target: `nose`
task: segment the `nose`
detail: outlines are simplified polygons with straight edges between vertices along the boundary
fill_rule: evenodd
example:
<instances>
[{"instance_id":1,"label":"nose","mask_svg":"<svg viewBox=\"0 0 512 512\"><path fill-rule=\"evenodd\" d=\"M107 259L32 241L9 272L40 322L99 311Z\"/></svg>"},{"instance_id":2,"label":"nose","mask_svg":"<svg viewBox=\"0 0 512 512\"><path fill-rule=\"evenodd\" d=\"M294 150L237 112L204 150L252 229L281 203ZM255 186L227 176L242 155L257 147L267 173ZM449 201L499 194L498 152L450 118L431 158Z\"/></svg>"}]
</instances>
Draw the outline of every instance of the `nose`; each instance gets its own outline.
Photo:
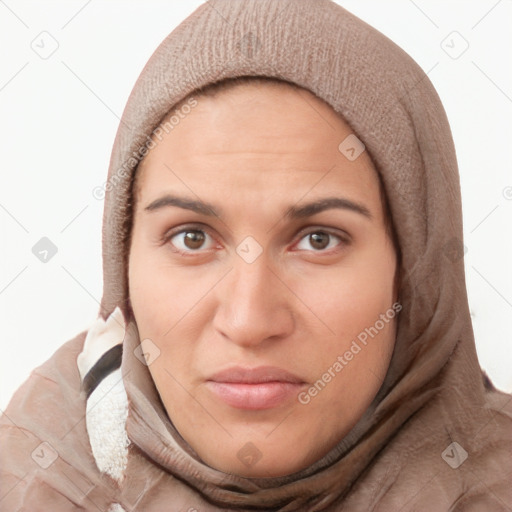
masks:
<instances>
[{"instance_id":1,"label":"nose","mask_svg":"<svg viewBox=\"0 0 512 512\"><path fill-rule=\"evenodd\" d=\"M263 254L255 261L249 264L241 258L235 257L234 267L223 280L221 286L217 287L218 299L218 307L215 314L214 327L225 337L237 344L248 348L257 346L267 341L274 341L287 337L294 329L293 304L293 294L283 282L282 277L278 275L269 263L268 259Z\"/></svg>"}]
</instances>

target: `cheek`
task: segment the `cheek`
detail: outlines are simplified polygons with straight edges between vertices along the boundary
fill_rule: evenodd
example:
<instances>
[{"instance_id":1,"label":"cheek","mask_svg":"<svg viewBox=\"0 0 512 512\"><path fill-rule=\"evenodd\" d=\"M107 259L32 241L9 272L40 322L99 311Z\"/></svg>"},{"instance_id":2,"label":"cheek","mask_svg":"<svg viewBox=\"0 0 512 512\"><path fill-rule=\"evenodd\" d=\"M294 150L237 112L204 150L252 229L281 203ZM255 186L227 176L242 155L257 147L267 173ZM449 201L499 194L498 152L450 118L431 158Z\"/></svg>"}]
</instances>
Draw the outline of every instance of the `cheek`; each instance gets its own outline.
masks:
<instances>
[{"instance_id":1,"label":"cheek","mask_svg":"<svg viewBox=\"0 0 512 512\"><path fill-rule=\"evenodd\" d=\"M309 345L306 358L310 377L308 389L299 397L299 401L308 413L312 427L317 430L318 438L333 439L340 438L348 432L369 406L385 379L395 344L396 313L390 300L391 291L386 288L391 286L391 278L381 287L368 287L362 291L359 281L347 279L342 289L336 288L337 293L330 294L338 300L335 304L326 302L322 318L335 334L316 336L315 342Z\"/></svg>"},{"instance_id":2,"label":"cheek","mask_svg":"<svg viewBox=\"0 0 512 512\"><path fill-rule=\"evenodd\" d=\"M129 266L129 291L131 303L141 340L149 338L158 346L162 356L150 366L150 370L156 382L160 382L162 375L166 377L166 369L175 374L186 374L188 368L192 367L197 349L197 340L203 326L208 320L208 312L203 307L208 290L212 289L219 277L212 269L193 267L181 267L170 264L165 254L165 249L148 247L147 243L139 243L135 237L130 251Z\"/></svg>"},{"instance_id":3,"label":"cheek","mask_svg":"<svg viewBox=\"0 0 512 512\"><path fill-rule=\"evenodd\" d=\"M128 271L130 301L136 320L141 338L161 338L173 325L175 321L174 317L177 313L177 308L187 289L169 281L170 272L162 267L163 260L159 255L160 250L148 247L147 242L139 240L134 232L134 237L130 251Z\"/></svg>"},{"instance_id":4,"label":"cheek","mask_svg":"<svg viewBox=\"0 0 512 512\"><path fill-rule=\"evenodd\" d=\"M193 298L188 297L191 287L184 286L179 278L180 272L167 268L155 250L139 245L135 239L131 248L129 262L129 288L130 300L141 340L150 339L158 347L159 357L147 367L156 385L159 390L166 389L163 398L170 396L179 396L179 389L175 389L176 383L170 376L174 375L182 381L182 377L177 369L190 367L190 359L193 354L186 352L193 347L176 339L176 334L187 319L187 311Z\"/></svg>"},{"instance_id":5,"label":"cheek","mask_svg":"<svg viewBox=\"0 0 512 512\"><path fill-rule=\"evenodd\" d=\"M344 265L327 271L318 279L301 278L302 296L307 297L307 303L321 321L315 329L317 341L321 342L322 350L318 350L318 342L309 346L309 358L315 379L324 377L330 382L329 389L317 403L338 403L342 406L348 403L367 405L367 398L376 392L385 376L394 346L395 336L396 313L393 307L393 284L396 261L393 249L385 244L378 250L360 252L352 259L347 259Z\"/></svg>"},{"instance_id":6,"label":"cheek","mask_svg":"<svg viewBox=\"0 0 512 512\"><path fill-rule=\"evenodd\" d=\"M396 260L394 250L386 243L378 246L355 252L339 265L319 271L315 269L312 274L302 273L294 288L320 320L317 332L323 327L325 339L344 340L350 339L366 328L371 326L379 319L379 315L390 309L394 301L393 290ZM333 348L338 348L335 340Z\"/></svg>"}]
</instances>

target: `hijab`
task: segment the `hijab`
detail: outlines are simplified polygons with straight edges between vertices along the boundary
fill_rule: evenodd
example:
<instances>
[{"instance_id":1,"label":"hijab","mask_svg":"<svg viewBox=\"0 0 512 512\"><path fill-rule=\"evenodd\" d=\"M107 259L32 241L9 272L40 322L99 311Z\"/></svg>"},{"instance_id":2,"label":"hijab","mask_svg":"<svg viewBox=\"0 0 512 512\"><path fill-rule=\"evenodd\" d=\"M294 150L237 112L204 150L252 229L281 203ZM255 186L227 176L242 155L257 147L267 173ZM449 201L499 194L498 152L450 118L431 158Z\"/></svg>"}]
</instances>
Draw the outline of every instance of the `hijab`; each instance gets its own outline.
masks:
<instances>
[{"instance_id":1,"label":"hijab","mask_svg":"<svg viewBox=\"0 0 512 512\"><path fill-rule=\"evenodd\" d=\"M119 306L127 323L120 368L128 400L126 430L133 455L128 464L120 502L137 488L138 510L159 510L154 503L199 504L198 510L402 510L483 510L512 510L512 495L508 485L512 469L512 410L510 396L495 389L478 364L466 290L463 257L461 192L455 151L447 116L432 83L415 61L391 40L331 0L212 0L205 2L164 39L144 67L127 102L114 143L108 173L103 221L103 296L99 313L104 320ZM131 310L127 282L128 247L132 212L132 185L137 165L150 148L150 136L171 108L201 86L241 76L265 76L293 82L317 95L346 120L369 153L383 183L401 254L399 299L402 309L397 318L396 342L387 374L374 401L350 432L332 450L314 464L293 475L271 478L247 478L219 471L203 463L176 430L165 411L147 367L134 355L141 341Z\"/></svg>"}]
</instances>

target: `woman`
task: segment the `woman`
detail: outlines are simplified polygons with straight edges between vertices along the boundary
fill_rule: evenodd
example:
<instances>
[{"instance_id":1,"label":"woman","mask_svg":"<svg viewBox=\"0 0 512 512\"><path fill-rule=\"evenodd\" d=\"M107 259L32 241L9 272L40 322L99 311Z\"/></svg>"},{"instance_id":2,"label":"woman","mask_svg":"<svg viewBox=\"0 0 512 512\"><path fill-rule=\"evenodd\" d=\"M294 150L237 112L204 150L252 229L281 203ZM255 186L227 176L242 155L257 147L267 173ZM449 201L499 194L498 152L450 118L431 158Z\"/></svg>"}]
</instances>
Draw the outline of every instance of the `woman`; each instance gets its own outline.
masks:
<instances>
[{"instance_id":1,"label":"woman","mask_svg":"<svg viewBox=\"0 0 512 512\"><path fill-rule=\"evenodd\" d=\"M104 293L98 322L59 349L17 392L2 419L2 506L7 510L302 510L457 510L511 510L512 407L509 395L496 390L478 365L465 287L460 193L456 160L449 125L437 94L421 69L391 41L329 0L221 0L201 6L164 40L143 70L125 109L111 157L104 214Z\"/></svg>"}]
</instances>

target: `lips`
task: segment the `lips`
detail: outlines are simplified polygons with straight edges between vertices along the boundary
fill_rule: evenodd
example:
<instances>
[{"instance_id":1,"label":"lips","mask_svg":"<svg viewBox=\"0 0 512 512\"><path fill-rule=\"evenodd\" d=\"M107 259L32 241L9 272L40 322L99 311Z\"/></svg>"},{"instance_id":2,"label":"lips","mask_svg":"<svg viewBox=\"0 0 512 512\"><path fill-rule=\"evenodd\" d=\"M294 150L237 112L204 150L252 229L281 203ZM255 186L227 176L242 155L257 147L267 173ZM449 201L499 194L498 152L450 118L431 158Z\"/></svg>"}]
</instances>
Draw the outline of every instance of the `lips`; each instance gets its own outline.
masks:
<instances>
[{"instance_id":1,"label":"lips","mask_svg":"<svg viewBox=\"0 0 512 512\"><path fill-rule=\"evenodd\" d=\"M269 409L283 404L296 396L306 383L299 377L285 370L270 365L254 368L233 367L215 374L206 381L207 386L216 398L233 407L240 409L254 410Z\"/></svg>"}]
</instances>

